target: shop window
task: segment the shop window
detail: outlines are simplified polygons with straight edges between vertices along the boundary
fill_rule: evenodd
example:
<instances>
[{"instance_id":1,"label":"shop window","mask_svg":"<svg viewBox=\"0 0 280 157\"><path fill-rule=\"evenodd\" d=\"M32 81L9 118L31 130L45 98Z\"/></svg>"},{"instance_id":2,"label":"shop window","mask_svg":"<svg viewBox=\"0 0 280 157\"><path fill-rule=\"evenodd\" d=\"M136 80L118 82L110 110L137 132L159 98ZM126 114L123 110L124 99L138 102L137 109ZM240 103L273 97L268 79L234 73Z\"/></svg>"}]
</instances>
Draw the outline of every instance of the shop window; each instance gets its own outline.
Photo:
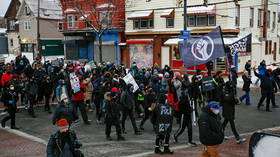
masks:
<instances>
[{"instance_id":1,"label":"shop window","mask_svg":"<svg viewBox=\"0 0 280 157\"><path fill-rule=\"evenodd\" d=\"M173 28L174 26L174 18L166 18L166 27L169 28Z\"/></svg>"},{"instance_id":2,"label":"shop window","mask_svg":"<svg viewBox=\"0 0 280 157\"><path fill-rule=\"evenodd\" d=\"M134 29L146 29L150 28L149 29L154 27L154 23L153 19L137 19L133 20L133 23Z\"/></svg>"}]
</instances>

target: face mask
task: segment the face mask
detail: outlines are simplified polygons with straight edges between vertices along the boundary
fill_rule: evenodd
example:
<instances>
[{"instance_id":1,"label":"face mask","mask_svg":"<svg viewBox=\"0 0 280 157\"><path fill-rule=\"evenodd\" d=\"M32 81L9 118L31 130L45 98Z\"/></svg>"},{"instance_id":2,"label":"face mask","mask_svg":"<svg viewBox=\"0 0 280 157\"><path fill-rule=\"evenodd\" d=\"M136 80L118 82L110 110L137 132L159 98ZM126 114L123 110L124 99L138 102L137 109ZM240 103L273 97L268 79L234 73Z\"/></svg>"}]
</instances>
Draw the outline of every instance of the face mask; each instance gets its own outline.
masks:
<instances>
[{"instance_id":1,"label":"face mask","mask_svg":"<svg viewBox=\"0 0 280 157\"><path fill-rule=\"evenodd\" d=\"M134 90L134 88L130 88L130 92L133 92Z\"/></svg>"},{"instance_id":2,"label":"face mask","mask_svg":"<svg viewBox=\"0 0 280 157\"><path fill-rule=\"evenodd\" d=\"M10 87L10 90L14 90L14 87Z\"/></svg>"},{"instance_id":3,"label":"face mask","mask_svg":"<svg viewBox=\"0 0 280 157\"><path fill-rule=\"evenodd\" d=\"M218 115L220 111L220 110L217 109L212 112L217 115Z\"/></svg>"}]
</instances>

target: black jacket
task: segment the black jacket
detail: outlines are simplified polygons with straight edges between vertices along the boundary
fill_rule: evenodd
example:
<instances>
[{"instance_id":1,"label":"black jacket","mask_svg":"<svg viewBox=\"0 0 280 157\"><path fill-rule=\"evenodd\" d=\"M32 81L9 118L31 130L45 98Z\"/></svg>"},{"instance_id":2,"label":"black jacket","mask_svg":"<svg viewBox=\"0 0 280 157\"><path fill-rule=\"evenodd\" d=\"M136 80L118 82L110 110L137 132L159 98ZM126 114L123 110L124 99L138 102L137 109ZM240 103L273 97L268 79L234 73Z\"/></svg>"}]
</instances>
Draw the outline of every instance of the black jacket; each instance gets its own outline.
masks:
<instances>
[{"instance_id":1,"label":"black jacket","mask_svg":"<svg viewBox=\"0 0 280 157\"><path fill-rule=\"evenodd\" d=\"M191 119L191 114L193 109L191 108L190 103L190 102L187 96L183 96L185 97L182 97L182 99L180 99L178 106L178 112L176 112L180 115L184 114L186 117Z\"/></svg>"},{"instance_id":2,"label":"black jacket","mask_svg":"<svg viewBox=\"0 0 280 157\"><path fill-rule=\"evenodd\" d=\"M121 111L120 106L117 102L119 101L115 100L117 99L111 100L107 98L106 97L104 101L105 117L105 123L108 124L114 125L119 124L120 124L121 120L120 122L121 113L120 113Z\"/></svg>"},{"instance_id":3,"label":"black jacket","mask_svg":"<svg viewBox=\"0 0 280 157\"><path fill-rule=\"evenodd\" d=\"M235 106L237 103L238 102L236 98L235 97L234 90L232 89L225 89L223 93L222 99L221 100L221 104L223 107L223 112L222 114L225 119L230 119L234 120L235 116Z\"/></svg>"},{"instance_id":4,"label":"black jacket","mask_svg":"<svg viewBox=\"0 0 280 157\"><path fill-rule=\"evenodd\" d=\"M268 75L267 73L263 75L258 74L255 70L254 72L255 76L258 76L256 77L260 78L261 82L261 85L260 85L262 92L274 92L272 91L277 90L276 84L273 76L272 75Z\"/></svg>"},{"instance_id":5,"label":"black jacket","mask_svg":"<svg viewBox=\"0 0 280 157\"><path fill-rule=\"evenodd\" d=\"M3 105L9 108L16 108L16 104L18 100L18 94L14 91L12 91L8 89L4 90L4 92L1 98L1 101L5 104Z\"/></svg>"},{"instance_id":6,"label":"black jacket","mask_svg":"<svg viewBox=\"0 0 280 157\"><path fill-rule=\"evenodd\" d=\"M244 83L243 86L243 91L248 92L250 91L250 84L252 83L251 78L250 78L245 75L243 75L242 78Z\"/></svg>"},{"instance_id":7,"label":"black jacket","mask_svg":"<svg viewBox=\"0 0 280 157\"><path fill-rule=\"evenodd\" d=\"M222 143L224 138L224 134L223 130L222 125L217 115L216 115L212 112L208 106L206 106L206 107L202 109L202 112L198 121L199 129L199 137L202 144L207 146L211 146L218 145Z\"/></svg>"},{"instance_id":8,"label":"black jacket","mask_svg":"<svg viewBox=\"0 0 280 157\"><path fill-rule=\"evenodd\" d=\"M54 133L56 134L51 135L51 136L48 143L47 148L47 157L60 157L62 154L63 146L63 142L65 142L66 141L62 141L61 133L59 132ZM82 145L77 139L75 132L71 131L70 130L68 135L70 150L73 154L74 157L79 156L77 153L76 149L79 149Z\"/></svg>"},{"instance_id":9,"label":"black jacket","mask_svg":"<svg viewBox=\"0 0 280 157\"><path fill-rule=\"evenodd\" d=\"M128 90L124 92L121 94L121 96L120 101L123 108L127 109L132 110L135 108L135 98L134 94L128 91Z\"/></svg>"},{"instance_id":10,"label":"black jacket","mask_svg":"<svg viewBox=\"0 0 280 157\"><path fill-rule=\"evenodd\" d=\"M53 116L52 122L54 126L58 120L64 118L68 121L69 125L70 124L74 121L75 114L74 109L72 104L67 105L67 106L62 103L59 103L58 107L57 107Z\"/></svg>"}]
</instances>

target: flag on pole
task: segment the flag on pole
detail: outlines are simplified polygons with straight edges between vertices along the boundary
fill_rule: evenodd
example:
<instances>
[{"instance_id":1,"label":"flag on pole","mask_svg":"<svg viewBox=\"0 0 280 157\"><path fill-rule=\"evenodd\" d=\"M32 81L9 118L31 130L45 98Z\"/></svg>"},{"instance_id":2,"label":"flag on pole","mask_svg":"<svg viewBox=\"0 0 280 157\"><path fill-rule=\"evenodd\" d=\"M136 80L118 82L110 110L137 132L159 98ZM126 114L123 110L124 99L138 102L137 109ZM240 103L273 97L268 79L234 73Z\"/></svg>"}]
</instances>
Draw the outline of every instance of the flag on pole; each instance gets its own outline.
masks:
<instances>
[{"instance_id":1,"label":"flag on pole","mask_svg":"<svg viewBox=\"0 0 280 157\"><path fill-rule=\"evenodd\" d=\"M237 53L244 52L251 52L252 48L252 34L250 34L245 37L235 42L231 45L229 47L231 55L231 56L235 56Z\"/></svg>"},{"instance_id":2,"label":"flag on pole","mask_svg":"<svg viewBox=\"0 0 280 157\"><path fill-rule=\"evenodd\" d=\"M185 67L187 67L199 65L204 64L208 62L217 58L224 57L225 55L225 51L223 39L220 26L219 26L211 32L199 38L193 38L179 42L179 49L181 56L181 58L184 62Z\"/></svg>"}]
</instances>

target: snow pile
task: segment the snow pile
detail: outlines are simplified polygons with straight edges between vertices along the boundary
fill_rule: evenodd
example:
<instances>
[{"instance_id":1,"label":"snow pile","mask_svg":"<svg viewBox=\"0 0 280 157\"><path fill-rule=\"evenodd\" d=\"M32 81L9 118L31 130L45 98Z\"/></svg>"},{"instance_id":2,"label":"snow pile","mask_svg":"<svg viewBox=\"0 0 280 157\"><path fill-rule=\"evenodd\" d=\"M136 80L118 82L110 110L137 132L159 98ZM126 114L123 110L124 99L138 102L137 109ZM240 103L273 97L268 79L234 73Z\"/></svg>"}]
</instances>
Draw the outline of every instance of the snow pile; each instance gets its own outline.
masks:
<instances>
[{"instance_id":1,"label":"snow pile","mask_svg":"<svg viewBox=\"0 0 280 157\"><path fill-rule=\"evenodd\" d=\"M254 148L253 151L254 157L279 157L280 155L280 138L278 137L270 136L266 136L262 138Z\"/></svg>"}]
</instances>

